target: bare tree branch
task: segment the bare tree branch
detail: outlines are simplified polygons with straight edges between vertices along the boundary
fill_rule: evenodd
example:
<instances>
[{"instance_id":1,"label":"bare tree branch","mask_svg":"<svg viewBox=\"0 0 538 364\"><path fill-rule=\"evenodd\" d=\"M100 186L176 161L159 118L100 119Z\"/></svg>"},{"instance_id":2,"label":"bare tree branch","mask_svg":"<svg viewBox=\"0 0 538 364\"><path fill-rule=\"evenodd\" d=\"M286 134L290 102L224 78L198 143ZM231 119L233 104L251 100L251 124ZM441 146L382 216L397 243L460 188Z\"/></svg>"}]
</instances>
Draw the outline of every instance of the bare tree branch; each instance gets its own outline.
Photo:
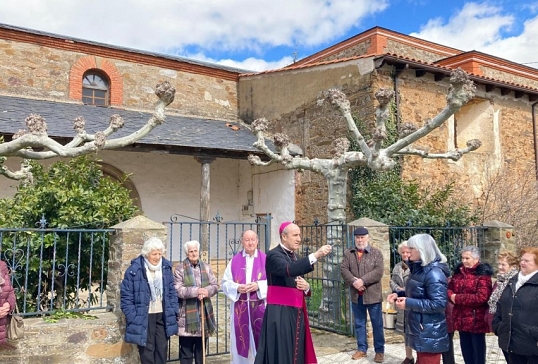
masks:
<instances>
[{"instance_id":1,"label":"bare tree branch","mask_svg":"<svg viewBox=\"0 0 538 364\"><path fill-rule=\"evenodd\" d=\"M77 117L74 121L74 127L76 134L70 142L63 145L48 136L46 120L38 114L32 114L26 118L27 130L21 130L13 135L12 141L0 143L0 156L4 157L15 156L27 159L42 160L57 157L76 157L101 150L114 149L120 148L134 143L150 133L156 127L166 120L165 109L174 99L175 89L168 81L157 85L155 91L158 98L153 114L145 125L136 131L124 137L113 139L106 139L112 134L124 126L124 122L120 115L112 115L108 126L104 131L100 131L93 134L88 134L85 129L85 121L83 117ZM0 160L0 174L12 179L21 179L28 171L22 166L19 172L11 172L3 165L5 158ZM47 149L42 151L38 151L34 149Z\"/></svg>"}]
</instances>

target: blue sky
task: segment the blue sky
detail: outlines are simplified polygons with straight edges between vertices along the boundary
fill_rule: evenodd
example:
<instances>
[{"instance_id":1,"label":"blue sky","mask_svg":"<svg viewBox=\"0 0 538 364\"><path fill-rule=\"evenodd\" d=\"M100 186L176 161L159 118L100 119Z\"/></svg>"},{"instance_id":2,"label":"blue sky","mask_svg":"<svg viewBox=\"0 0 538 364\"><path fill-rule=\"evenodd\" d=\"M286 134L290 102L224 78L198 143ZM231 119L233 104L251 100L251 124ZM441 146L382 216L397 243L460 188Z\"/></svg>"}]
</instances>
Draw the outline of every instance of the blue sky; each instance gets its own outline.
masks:
<instances>
[{"instance_id":1,"label":"blue sky","mask_svg":"<svg viewBox=\"0 0 538 364\"><path fill-rule=\"evenodd\" d=\"M478 1L447 0L227 0L94 0L85 2L72 0L0 0L0 23L17 26L114 45L184 57L256 71L278 68L305 57L375 26L379 26L465 51L476 50L538 68L538 0L500 0Z\"/></svg>"}]
</instances>

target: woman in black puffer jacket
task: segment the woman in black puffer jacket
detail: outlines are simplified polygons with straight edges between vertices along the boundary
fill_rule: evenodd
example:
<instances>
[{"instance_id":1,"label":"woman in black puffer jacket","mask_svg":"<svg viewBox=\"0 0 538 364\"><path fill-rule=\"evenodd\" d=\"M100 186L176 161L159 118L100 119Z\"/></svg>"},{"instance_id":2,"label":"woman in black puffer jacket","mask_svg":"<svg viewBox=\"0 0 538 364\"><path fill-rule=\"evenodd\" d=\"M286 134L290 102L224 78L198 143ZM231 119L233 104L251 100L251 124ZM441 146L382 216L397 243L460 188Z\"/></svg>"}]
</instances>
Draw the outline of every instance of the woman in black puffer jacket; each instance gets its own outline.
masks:
<instances>
[{"instance_id":1,"label":"woman in black puffer jacket","mask_svg":"<svg viewBox=\"0 0 538 364\"><path fill-rule=\"evenodd\" d=\"M520 272L510 280L497 303L497 307L492 325L494 333L498 336L498 343L501 349L508 353L508 362L512 364L533 364L538 363L538 312L537 308L538 288L538 248L530 247L521 249L520 260Z\"/></svg>"}]
</instances>

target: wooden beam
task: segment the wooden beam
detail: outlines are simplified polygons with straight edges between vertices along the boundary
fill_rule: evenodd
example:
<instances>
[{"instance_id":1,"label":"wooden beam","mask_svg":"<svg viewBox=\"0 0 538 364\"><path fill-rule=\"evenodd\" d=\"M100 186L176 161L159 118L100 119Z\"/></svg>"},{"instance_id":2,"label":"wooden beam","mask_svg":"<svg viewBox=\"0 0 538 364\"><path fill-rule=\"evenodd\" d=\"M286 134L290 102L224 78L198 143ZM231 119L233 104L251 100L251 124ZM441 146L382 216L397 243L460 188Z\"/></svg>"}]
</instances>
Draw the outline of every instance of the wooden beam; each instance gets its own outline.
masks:
<instances>
[{"instance_id":1,"label":"wooden beam","mask_svg":"<svg viewBox=\"0 0 538 364\"><path fill-rule=\"evenodd\" d=\"M516 99L522 98L525 94L523 91L515 91L514 94Z\"/></svg>"},{"instance_id":2,"label":"wooden beam","mask_svg":"<svg viewBox=\"0 0 538 364\"><path fill-rule=\"evenodd\" d=\"M444 79L447 75L446 75L443 73L435 73L434 75L434 79L437 83L438 82Z\"/></svg>"},{"instance_id":3,"label":"wooden beam","mask_svg":"<svg viewBox=\"0 0 538 364\"><path fill-rule=\"evenodd\" d=\"M501 95L504 96L508 95L511 91L510 89L505 88L501 88Z\"/></svg>"},{"instance_id":4,"label":"wooden beam","mask_svg":"<svg viewBox=\"0 0 538 364\"><path fill-rule=\"evenodd\" d=\"M493 91L495 88L495 86L490 84L486 84L485 87L487 93L488 91L488 93Z\"/></svg>"},{"instance_id":5,"label":"wooden beam","mask_svg":"<svg viewBox=\"0 0 538 364\"><path fill-rule=\"evenodd\" d=\"M417 78L421 78L421 77L425 76L426 72L425 70L416 70L415 73Z\"/></svg>"},{"instance_id":6,"label":"wooden beam","mask_svg":"<svg viewBox=\"0 0 538 364\"><path fill-rule=\"evenodd\" d=\"M529 101L532 102L537 101L538 99L538 95L534 94L529 94L528 97Z\"/></svg>"}]
</instances>

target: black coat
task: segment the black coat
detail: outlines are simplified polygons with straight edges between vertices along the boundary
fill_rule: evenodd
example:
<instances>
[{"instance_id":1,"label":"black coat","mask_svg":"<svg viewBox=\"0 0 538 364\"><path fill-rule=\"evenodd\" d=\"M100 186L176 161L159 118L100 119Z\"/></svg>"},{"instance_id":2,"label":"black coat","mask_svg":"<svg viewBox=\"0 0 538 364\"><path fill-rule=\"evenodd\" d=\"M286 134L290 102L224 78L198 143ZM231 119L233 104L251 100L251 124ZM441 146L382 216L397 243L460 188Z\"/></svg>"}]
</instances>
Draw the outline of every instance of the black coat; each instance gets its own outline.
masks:
<instances>
[{"instance_id":1,"label":"black coat","mask_svg":"<svg viewBox=\"0 0 538 364\"><path fill-rule=\"evenodd\" d=\"M501 349L521 355L530 356L538 356L538 308L537 304L538 296L538 273L532 277L516 291L515 287L518 279L518 275L514 276L506 287L497 303L497 308L492 325L494 333L498 336L498 344Z\"/></svg>"}]
</instances>

